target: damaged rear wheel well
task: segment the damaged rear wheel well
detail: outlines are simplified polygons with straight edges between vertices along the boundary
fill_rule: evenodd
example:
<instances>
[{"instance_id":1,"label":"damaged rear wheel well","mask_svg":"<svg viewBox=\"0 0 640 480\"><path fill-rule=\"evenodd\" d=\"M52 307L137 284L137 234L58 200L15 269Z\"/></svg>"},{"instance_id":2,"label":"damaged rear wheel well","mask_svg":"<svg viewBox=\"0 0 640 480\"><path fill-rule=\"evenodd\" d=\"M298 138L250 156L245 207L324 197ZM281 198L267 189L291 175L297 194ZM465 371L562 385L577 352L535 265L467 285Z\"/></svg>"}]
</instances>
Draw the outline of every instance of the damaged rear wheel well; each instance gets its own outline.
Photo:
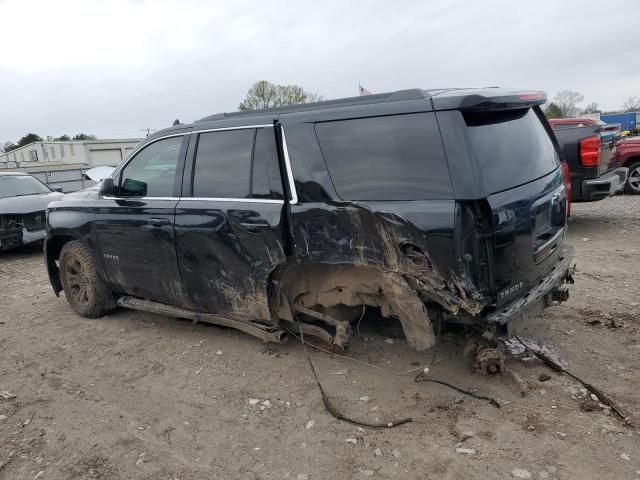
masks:
<instances>
[{"instance_id":1,"label":"damaged rear wheel well","mask_svg":"<svg viewBox=\"0 0 640 480\"><path fill-rule=\"evenodd\" d=\"M352 265L318 264L296 264L288 266L274 275L273 304L274 314L284 321L297 323L296 312L306 312L310 309L324 313L329 309L342 305L352 307L365 305L379 308L384 317L397 316L401 322L403 330L409 344L418 351L427 349L435 343L435 337L426 307L415 290L410 287L402 275L391 272L387 272L364 266ZM328 324L346 320L329 317L324 319Z\"/></svg>"}]
</instances>

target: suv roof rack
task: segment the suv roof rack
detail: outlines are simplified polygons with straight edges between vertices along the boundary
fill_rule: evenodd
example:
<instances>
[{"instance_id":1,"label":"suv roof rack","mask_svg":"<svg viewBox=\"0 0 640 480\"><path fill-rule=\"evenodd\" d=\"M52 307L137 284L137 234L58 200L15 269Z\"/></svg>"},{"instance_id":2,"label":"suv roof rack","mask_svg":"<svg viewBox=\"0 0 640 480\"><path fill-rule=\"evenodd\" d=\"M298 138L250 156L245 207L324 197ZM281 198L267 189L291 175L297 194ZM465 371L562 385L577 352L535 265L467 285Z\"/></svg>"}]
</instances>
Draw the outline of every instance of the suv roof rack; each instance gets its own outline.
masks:
<instances>
[{"instance_id":1,"label":"suv roof rack","mask_svg":"<svg viewBox=\"0 0 640 480\"><path fill-rule=\"evenodd\" d=\"M428 99L432 102L434 110L463 109L476 109L481 110L515 108L543 104L546 100L546 93L539 91L528 91L495 87L486 87L482 88L452 88L410 89L364 96L351 97L289 106L215 114L199 119L195 123L252 116L265 116L325 109L414 100Z\"/></svg>"}]
</instances>

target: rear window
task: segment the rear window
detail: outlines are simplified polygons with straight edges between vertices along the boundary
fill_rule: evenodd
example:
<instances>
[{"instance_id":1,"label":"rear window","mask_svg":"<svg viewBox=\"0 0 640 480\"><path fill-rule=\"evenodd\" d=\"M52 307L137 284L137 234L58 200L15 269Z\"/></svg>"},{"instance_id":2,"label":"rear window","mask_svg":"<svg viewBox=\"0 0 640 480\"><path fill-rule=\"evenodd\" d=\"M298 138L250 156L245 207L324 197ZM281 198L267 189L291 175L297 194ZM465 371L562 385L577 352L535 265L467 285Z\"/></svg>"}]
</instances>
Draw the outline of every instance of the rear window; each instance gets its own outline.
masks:
<instances>
[{"instance_id":1,"label":"rear window","mask_svg":"<svg viewBox=\"0 0 640 480\"><path fill-rule=\"evenodd\" d=\"M535 111L531 108L496 112L464 112L464 117L475 153L489 191L494 193L527 183L551 172L559 165L558 155L548 134Z\"/></svg>"},{"instance_id":2,"label":"rear window","mask_svg":"<svg viewBox=\"0 0 640 480\"><path fill-rule=\"evenodd\" d=\"M319 123L315 125L317 137L329 172L338 196L345 200L420 200L452 198L452 190L448 169L438 128L433 113L412 114L376 117Z\"/></svg>"}]
</instances>

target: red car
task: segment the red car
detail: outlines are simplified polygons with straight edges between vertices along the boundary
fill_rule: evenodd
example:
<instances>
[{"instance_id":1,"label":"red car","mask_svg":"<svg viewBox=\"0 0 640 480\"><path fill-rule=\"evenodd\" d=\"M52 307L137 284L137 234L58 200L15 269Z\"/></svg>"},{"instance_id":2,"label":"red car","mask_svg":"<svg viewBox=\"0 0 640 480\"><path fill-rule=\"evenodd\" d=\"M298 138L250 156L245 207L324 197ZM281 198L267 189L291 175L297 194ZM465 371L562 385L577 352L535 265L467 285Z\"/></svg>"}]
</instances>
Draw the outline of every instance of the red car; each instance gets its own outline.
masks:
<instances>
[{"instance_id":1,"label":"red car","mask_svg":"<svg viewBox=\"0 0 640 480\"><path fill-rule=\"evenodd\" d=\"M625 192L632 194L640 194L640 137L633 137L618 141L616 144L616 156L619 165L627 167L629 170L628 178L625 187Z\"/></svg>"}]
</instances>

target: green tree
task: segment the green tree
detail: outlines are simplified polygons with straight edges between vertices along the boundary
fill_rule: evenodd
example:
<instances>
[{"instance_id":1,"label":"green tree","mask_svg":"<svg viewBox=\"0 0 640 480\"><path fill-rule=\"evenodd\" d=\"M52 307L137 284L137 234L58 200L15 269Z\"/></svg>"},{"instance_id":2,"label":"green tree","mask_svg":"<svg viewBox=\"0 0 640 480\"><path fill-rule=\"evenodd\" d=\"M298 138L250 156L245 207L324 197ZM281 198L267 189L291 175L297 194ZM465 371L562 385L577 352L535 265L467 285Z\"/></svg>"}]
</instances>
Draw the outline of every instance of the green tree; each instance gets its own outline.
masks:
<instances>
[{"instance_id":1,"label":"green tree","mask_svg":"<svg viewBox=\"0 0 640 480\"><path fill-rule=\"evenodd\" d=\"M33 133L29 133L21 138L17 143L17 146L20 147L27 145L34 142L43 141L43 139L39 136L38 135Z\"/></svg>"},{"instance_id":2,"label":"green tree","mask_svg":"<svg viewBox=\"0 0 640 480\"><path fill-rule=\"evenodd\" d=\"M73 138L73 140L95 140L97 137L94 135L82 133L78 133L80 134L76 134Z\"/></svg>"},{"instance_id":3,"label":"green tree","mask_svg":"<svg viewBox=\"0 0 640 480\"><path fill-rule=\"evenodd\" d=\"M71 137L69 135L63 134L63 135L59 137L55 137L54 140L55 141L67 141L71 140Z\"/></svg>"},{"instance_id":4,"label":"green tree","mask_svg":"<svg viewBox=\"0 0 640 480\"><path fill-rule=\"evenodd\" d=\"M553 100L561 112L561 118L575 117L579 111L577 104L583 101L584 97L581 93L569 90L564 90L557 93Z\"/></svg>"},{"instance_id":5,"label":"green tree","mask_svg":"<svg viewBox=\"0 0 640 480\"><path fill-rule=\"evenodd\" d=\"M544 112L547 118L560 118L562 117L562 113L560 109L555 103L551 102L546 108Z\"/></svg>"},{"instance_id":6,"label":"green tree","mask_svg":"<svg viewBox=\"0 0 640 480\"><path fill-rule=\"evenodd\" d=\"M239 110L243 111L250 110L300 104L320 101L324 98L318 94L306 91L302 87L295 85L279 85L263 80L254 83L247 93L246 98L239 104Z\"/></svg>"}]
</instances>

